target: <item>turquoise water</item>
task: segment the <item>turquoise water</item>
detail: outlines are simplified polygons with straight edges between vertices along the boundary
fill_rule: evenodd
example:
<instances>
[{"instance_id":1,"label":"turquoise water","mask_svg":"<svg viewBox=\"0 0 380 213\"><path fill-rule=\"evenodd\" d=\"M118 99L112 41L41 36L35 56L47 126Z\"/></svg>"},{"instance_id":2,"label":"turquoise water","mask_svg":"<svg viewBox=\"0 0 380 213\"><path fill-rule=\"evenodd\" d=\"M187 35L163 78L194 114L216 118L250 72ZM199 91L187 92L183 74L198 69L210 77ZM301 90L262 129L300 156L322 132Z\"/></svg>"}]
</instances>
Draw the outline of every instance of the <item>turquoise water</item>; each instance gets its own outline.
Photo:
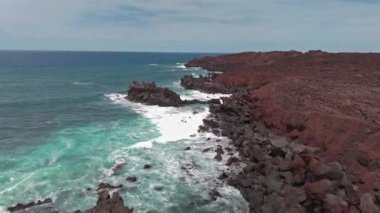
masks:
<instances>
[{"instance_id":1,"label":"turquoise water","mask_svg":"<svg viewBox=\"0 0 380 213\"><path fill-rule=\"evenodd\" d=\"M208 98L203 94L184 90L177 84L180 77L186 74L200 75L206 72L199 69L185 69L181 63L202 55L196 54L128 53L44 52L0 52L0 212L5 211L5 208L20 202L28 202L49 197L54 201L52 205L37 209L31 209L26 212L50 212L55 209L61 212L72 212L79 209L84 210L94 206L97 198L95 188L101 182L124 185L120 193L127 205L134 208L138 212L247 212L247 207L237 190L225 186L218 189L223 196L215 202L208 201L208 189L221 185L214 180L225 166L212 160L214 154L202 154L203 149L212 146L206 139L209 135L197 135L196 128L207 114L207 106L200 105L189 107L177 108L140 105L126 101L123 96L131 80L154 81L160 85L167 86L177 91L185 98ZM128 183L125 179L129 176L137 176L137 183ZM121 170L114 174L112 169L119 165L123 165ZM147 170L143 169L144 164L151 164L153 169ZM191 168L189 174L182 169L183 166ZM193 147L188 151L184 151L185 147Z\"/></svg>"}]
</instances>

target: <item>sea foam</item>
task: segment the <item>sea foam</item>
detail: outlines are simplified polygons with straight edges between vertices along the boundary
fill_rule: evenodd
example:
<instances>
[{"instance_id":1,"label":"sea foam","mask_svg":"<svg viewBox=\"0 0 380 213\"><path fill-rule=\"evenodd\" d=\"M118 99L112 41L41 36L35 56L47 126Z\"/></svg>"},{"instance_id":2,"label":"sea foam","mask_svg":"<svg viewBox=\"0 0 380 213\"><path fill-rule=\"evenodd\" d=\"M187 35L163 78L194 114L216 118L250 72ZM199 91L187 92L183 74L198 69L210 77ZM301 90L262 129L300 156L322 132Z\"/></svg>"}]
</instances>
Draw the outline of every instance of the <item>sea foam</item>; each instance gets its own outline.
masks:
<instances>
[{"instance_id":1,"label":"sea foam","mask_svg":"<svg viewBox=\"0 0 380 213\"><path fill-rule=\"evenodd\" d=\"M124 105L147 118L154 124L155 124L161 135L161 136L151 140L138 143L132 146L134 148L151 148L154 142L161 143L173 142L186 139L198 139L202 137L217 137L207 133L202 134L198 132L199 126L203 124L203 119L209 115L208 106L202 106L198 108L186 107L164 107L140 104L132 102L126 99L126 95L122 94L113 93L106 96L115 103ZM181 95L181 98L185 100L191 100L196 99L206 101L204 100L216 99L221 97L230 96L225 94L208 94L196 91L190 91L188 95Z\"/></svg>"},{"instance_id":2,"label":"sea foam","mask_svg":"<svg viewBox=\"0 0 380 213\"><path fill-rule=\"evenodd\" d=\"M184 63L176 63L176 66L174 67L181 69L186 69L186 67Z\"/></svg>"}]
</instances>

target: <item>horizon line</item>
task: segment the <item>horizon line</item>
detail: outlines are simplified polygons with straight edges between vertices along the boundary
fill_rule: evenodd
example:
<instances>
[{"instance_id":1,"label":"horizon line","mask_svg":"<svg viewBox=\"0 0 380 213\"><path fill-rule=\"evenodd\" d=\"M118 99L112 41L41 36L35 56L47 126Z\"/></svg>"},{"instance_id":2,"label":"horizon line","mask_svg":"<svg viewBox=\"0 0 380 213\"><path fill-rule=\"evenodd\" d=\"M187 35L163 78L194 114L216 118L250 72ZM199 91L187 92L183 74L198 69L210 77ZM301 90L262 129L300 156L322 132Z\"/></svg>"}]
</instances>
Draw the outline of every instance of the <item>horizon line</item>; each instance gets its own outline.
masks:
<instances>
[{"instance_id":1,"label":"horizon line","mask_svg":"<svg viewBox=\"0 0 380 213\"><path fill-rule=\"evenodd\" d=\"M0 52L94 52L92 53L100 52L119 53L165 53L169 54L172 53L191 54L221 54L240 53L238 52L216 52L208 51L210 52L202 51L197 52L193 51L188 51L190 52L182 51L157 51L153 50L151 51L125 50L64 50L56 49L58 50L40 49L42 50L36 49L0 49ZM248 52L246 51L241 51L244 52Z\"/></svg>"},{"instance_id":2,"label":"horizon line","mask_svg":"<svg viewBox=\"0 0 380 213\"><path fill-rule=\"evenodd\" d=\"M275 50L246 50L236 51L224 52L214 51L216 52L210 51L198 51L200 52L192 51L187 52L185 51L154 51L156 50L149 51L127 50L62 50L56 49L58 50L40 49L42 50L34 49L0 49L0 52L71 52L75 53L76 52L81 53L79 52L86 53L84 52L91 53L101 53L99 52L108 53L149 53L172 54L219 54L217 55L226 54L234 54L256 52L256 53L277 52L287 52L294 51L298 52L305 53L312 51L320 51L328 53L362 53L375 54L379 54L380 52L372 51L336 51L316 49L311 49L306 51L300 50L291 49L285 50L281 49Z\"/></svg>"}]
</instances>

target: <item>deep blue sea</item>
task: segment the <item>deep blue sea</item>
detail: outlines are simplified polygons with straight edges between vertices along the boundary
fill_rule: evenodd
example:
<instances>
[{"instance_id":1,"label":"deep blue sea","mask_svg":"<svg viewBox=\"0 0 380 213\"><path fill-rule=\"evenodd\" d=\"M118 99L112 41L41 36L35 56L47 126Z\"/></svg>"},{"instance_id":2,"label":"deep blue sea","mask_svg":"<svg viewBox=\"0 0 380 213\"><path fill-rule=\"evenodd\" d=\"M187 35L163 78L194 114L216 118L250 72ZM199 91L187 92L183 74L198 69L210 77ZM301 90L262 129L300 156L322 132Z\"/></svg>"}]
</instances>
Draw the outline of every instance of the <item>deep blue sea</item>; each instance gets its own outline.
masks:
<instances>
[{"instance_id":1,"label":"deep blue sea","mask_svg":"<svg viewBox=\"0 0 380 213\"><path fill-rule=\"evenodd\" d=\"M208 134L198 134L197 130L208 113L208 108L205 104L179 108L150 106L130 102L124 99L129 83L134 80L150 82L155 81L158 85L170 87L179 93L185 99L207 99L219 95L209 95L194 91L187 91L179 86L179 79L186 74L195 75L206 74L204 70L192 68L188 69L182 65L187 61L204 55L200 54L165 53L82 52L0 51L0 212L6 212L6 207L50 197L54 204L32 209L25 212L72 212L76 210L85 210L94 206L97 200L96 189L99 183L123 184L120 194L128 206L134 208L136 212L161 212L166 213L197 212L248 212L246 204L238 191L228 186L219 187L218 190L222 197L210 203L208 191L220 185L217 180L219 173L225 168L223 162L219 163L213 160L215 153L202 153L202 149L214 146L207 138L216 137ZM126 178L133 175L138 179L136 183L127 183ZM142 169L146 163L152 165L151 170ZM122 169L114 172L116 166ZM192 147L186 152L185 147Z\"/></svg>"}]
</instances>

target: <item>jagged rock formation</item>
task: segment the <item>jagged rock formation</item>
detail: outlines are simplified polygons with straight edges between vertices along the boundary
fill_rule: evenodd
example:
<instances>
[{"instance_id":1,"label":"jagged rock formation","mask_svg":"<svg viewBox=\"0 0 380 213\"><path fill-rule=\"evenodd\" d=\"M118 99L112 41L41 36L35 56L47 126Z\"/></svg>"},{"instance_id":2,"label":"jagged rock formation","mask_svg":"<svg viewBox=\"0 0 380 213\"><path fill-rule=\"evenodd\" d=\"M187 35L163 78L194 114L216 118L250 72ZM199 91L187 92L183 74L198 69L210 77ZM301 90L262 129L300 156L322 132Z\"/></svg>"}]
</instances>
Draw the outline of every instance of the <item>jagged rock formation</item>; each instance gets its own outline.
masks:
<instances>
[{"instance_id":1,"label":"jagged rock formation","mask_svg":"<svg viewBox=\"0 0 380 213\"><path fill-rule=\"evenodd\" d=\"M98 193L98 200L95 207L92 208L88 210L84 211L84 213L133 213L133 209L126 206L124 206L124 202L117 191L118 190L124 186L122 185L114 186L110 184L104 183L99 184L97 191ZM74 213L81 213L83 212L78 210Z\"/></svg>"},{"instance_id":2,"label":"jagged rock formation","mask_svg":"<svg viewBox=\"0 0 380 213\"><path fill-rule=\"evenodd\" d=\"M129 87L127 99L131 101L136 102L143 103L148 105L171 106L177 107L186 105L191 104L202 104L215 103L219 103L219 100L215 99L209 101L189 100L182 100L180 96L176 93L167 88L161 87L156 86L154 82L150 83L140 83L133 81Z\"/></svg>"},{"instance_id":3,"label":"jagged rock formation","mask_svg":"<svg viewBox=\"0 0 380 213\"><path fill-rule=\"evenodd\" d=\"M98 199L97 203L95 207L89 210L85 211L85 213L133 213L133 209L127 208L129 207L124 206L124 202L123 200L117 192L115 192L111 194L107 191L103 191L98 194Z\"/></svg>"},{"instance_id":4,"label":"jagged rock formation","mask_svg":"<svg viewBox=\"0 0 380 213\"><path fill-rule=\"evenodd\" d=\"M180 81L181 86L185 88L186 89L193 90L197 90L208 93L222 93L229 94L235 91L233 88L227 88L224 86L220 86L214 83L213 84L213 79L217 76L215 73L214 75L206 76L201 76L196 78L190 75L185 75L185 76L181 78L181 83Z\"/></svg>"}]
</instances>

